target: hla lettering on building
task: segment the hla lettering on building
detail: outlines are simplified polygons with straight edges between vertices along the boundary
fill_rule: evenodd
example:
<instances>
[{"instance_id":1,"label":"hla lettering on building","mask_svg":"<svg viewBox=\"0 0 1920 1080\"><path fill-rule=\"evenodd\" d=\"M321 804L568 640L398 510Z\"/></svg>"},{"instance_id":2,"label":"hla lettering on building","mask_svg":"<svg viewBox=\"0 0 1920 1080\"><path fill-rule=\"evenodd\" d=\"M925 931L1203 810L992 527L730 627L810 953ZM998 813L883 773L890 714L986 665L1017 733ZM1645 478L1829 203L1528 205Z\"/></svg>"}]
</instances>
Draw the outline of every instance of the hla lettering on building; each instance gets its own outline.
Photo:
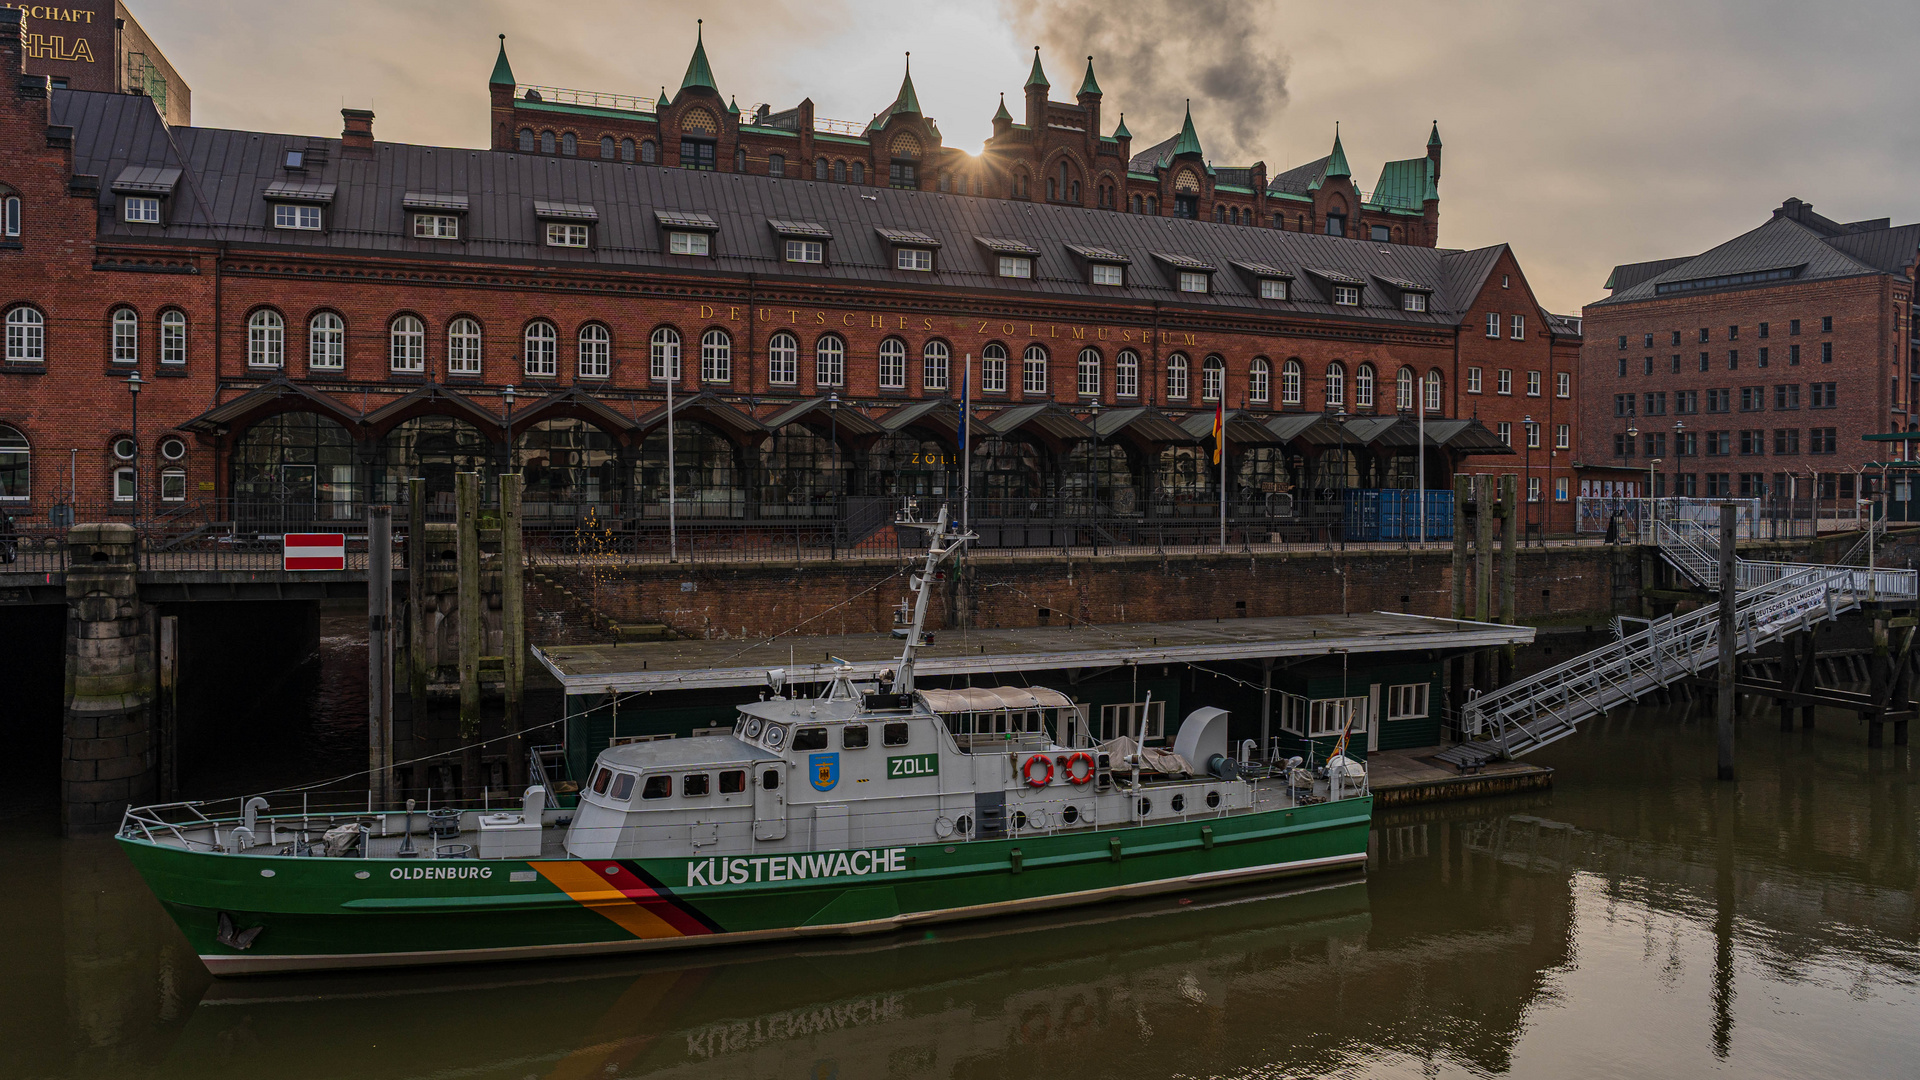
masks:
<instances>
[{"instance_id":1,"label":"hla lettering on building","mask_svg":"<svg viewBox=\"0 0 1920 1080\"><path fill-rule=\"evenodd\" d=\"M96 12L88 9L0 2L0 6L19 9L24 14L30 31L22 35L22 44L26 55L33 58L66 62L94 63L95 59L90 45L84 37L70 37L59 34L46 34L31 32L32 23L39 22L78 24L84 26L92 26Z\"/></svg>"}]
</instances>

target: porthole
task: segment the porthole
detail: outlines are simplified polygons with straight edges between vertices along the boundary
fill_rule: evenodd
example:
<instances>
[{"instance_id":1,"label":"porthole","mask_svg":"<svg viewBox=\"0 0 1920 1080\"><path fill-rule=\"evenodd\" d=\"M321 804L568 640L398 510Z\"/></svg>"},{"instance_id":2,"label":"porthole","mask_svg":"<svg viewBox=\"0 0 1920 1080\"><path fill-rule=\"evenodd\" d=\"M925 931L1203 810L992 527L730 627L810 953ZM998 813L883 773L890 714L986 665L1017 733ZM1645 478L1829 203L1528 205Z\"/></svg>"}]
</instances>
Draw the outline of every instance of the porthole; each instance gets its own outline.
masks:
<instances>
[{"instance_id":1,"label":"porthole","mask_svg":"<svg viewBox=\"0 0 1920 1080\"><path fill-rule=\"evenodd\" d=\"M763 725L762 719L756 718L749 718L746 723L745 728L745 736L749 739L757 739L761 732Z\"/></svg>"},{"instance_id":2,"label":"porthole","mask_svg":"<svg viewBox=\"0 0 1920 1080\"><path fill-rule=\"evenodd\" d=\"M168 437L162 441L159 448L162 456L168 461L177 461L184 457L187 448L183 440L176 437Z\"/></svg>"},{"instance_id":3,"label":"porthole","mask_svg":"<svg viewBox=\"0 0 1920 1080\"><path fill-rule=\"evenodd\" d=\"M1221 803L1221 797L1219 791L1209 791L1206 796L1206 803L1209 809L1217 809Z\"/></svg>"},{"instance_id":4,"label":"porthole","mask_svg":"<svg viewBox=\"0 0 1920 1080\"><path fill-rule=\"evenodd\" d=\"M770 749L779 749L785 740L786 730L784 726L779 724L769 724L766 729L765 742Z\"/></svg>"},{"instance_id":5,"label":"porthole","mask_svg":"<svg viewBox=\"0 0 1920 1080\"><path fill-rule=\"evenodd\" d=\"M973 822L970 815L961 815L954 823L954 827L956 835L967 836L971 834Z\"/></svg>"},{"instance_id":6,"label":"porthole","mask_svg":"<svg viewBox=\"0 0 1920 1080\"><path fill-rule=\"evenodd\" d=\"M1185 800L1183 794L1176 794L1171 797L1170 804L1171 810L1175 813L1180 813L1184 811Z\"/></svg>"},{"instance_id":7,"label":"porthole","mask_svg":"<svg viewBox=\"0 0 1920 1080\"><path fill-rule=\"evenodd\" d=\"M1144 818L1150 815L1152 807L1152 802L1150 798L1143 797L1138 800L1138 810L1140 818Z\"/></svg>"},{"instance_id":8,"label":"porthole","mask_svg":"<svg viewBox=\"0 0 1920 1080\"><path fill-rule=\"evenodd\" d=\"M115 440L112 446L112 451L115 457L124 460L131 460L136 454L136 445L133 439L128 437L122 437Z\"/></svg>"},{"instance_id":9,"label":"porthole","mask_svg":"<svg viewBox=\"0 0 1920 1080\"><path fill-rule=\"evenodd\" d=\"M1078 821L1080 815L1077 807L1073 805L1067 805L1061 812L1062 821L1068 824L1072 824Z\"/></svg>"},{"instance_id":10,"label":"porthole","mask_svg":"<svg viewBox=\"0 0 1920 1080\"><path fill-rule=\"evenodd\" d=\"M1027 814L1023 811L1016 810L1012 816L1012 825L1015 830L1025 829L1028 825L1029 819Z\"/></svg>"}]
</instances>

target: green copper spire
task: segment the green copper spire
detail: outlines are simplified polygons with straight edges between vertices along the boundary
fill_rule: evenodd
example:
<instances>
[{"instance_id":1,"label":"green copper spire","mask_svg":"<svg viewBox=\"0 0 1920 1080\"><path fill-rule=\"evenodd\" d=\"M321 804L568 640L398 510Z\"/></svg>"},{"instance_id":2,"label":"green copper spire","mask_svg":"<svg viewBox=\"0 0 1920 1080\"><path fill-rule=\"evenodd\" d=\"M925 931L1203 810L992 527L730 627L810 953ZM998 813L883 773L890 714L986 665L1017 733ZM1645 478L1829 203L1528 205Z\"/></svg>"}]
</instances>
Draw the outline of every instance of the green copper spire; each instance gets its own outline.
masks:
<instances>
[{"instance_id":1,"label":"green copper spire","mask_svg":"<svg viewBox=\"0 0 1920 1080\"><path fill-rule=\"evenodd\" d=\"M1427 145L1430 147L1438 147L1442 145L1437 126L1437 121L1435 119Z\"/></svg>"},{"instance_id":2,"label":"green copper spire","mask_svg":"<svg viewBox=\"0 0 1920 1080\"><path fill-rule=\"evenodd\" d=\"M1093 58L1090 54L1087 59L1088 61L1085 76L1078 92L1079 95L1101 95L1102 92L1095 78L1093 66Z\"/></svg>"},{"instance_id":3,"label":"green copper spire","mask_svg":"<svg viewBox=\"0 0 1920 1080\"><path fill-rule=\"evenodd\" d=\"M1005 105L1004 96L1004 92L1000 96L1000 103L995 115L992 119L996 122L1005 120L1010 123L1012 118Z\"/></svg>"},{"instance_id":4,"label":"green copper spire","mask_svg":"<svg viewBox=\"0 0 1920 1080\"><path fill-rule=\"evenodd\" d=\"M737 99L730 98L728 110L729 114L735 116L739 115L740 111L737 105Z\"/></svg>"},{"instance_id":5,"label":"green copper spire","mask_svg":"<svg viewBox=\"0 0 1920 1080\"><path fill-rule=\"evenodd\" d=\"M923 113L911 80L910 59L911 55L909 51L906 55L906 71L900 90L893 107L890 111L890 116L909 113L914 114Z\"/></svg>"},{"instance_id":6,"label":"green copper spire","mask_svg":"<svg viewBox=\"0 0 1920 1080\"><path fill-rule=\"evenodd\" d=\"M1187 153L1202 154L1202 148L1196 134L1191 116L1189 99L1181 133L1171 152L1175 156Z\"/></svg>"},{"instance_id":7,"label":"green copper spire","mask_svg":"<svg viewBox=\"0 0 1920 1080\"><path fill-rule=\"evenodd\" d=\"M1050 86L1042 67L1039 52L1039 45L1034 47L1035 57L1029 77L1025 84L1026 89L1037 86L1045 88Z\"/></svg>"},{"instance_id":8,"label":"green copper spire","mask_svg":"<svg viewBox=\"0 0 1920 1080\"><path fill-rule=\"evenodd\" d=\"M1121 139L1131 139L1131 132L1127 127L1124 120L1124 113L1122 113L1118 124L1115 130L1113 136L1116 140Z\"/></svg>"},{"instance_id":9,"label":"green copper spire","mask_svg":"<svg viewBox=\"0 0 1920 1080\"><path fill-rule=\"evenodd\" d=\"M1344 152L1338 128L1336 122L1336 138L1326 167L1321 178L1351 177L1351 170Z\"/></svg>"},{"instance_id":10,"label":"green copper spire","mask_svg":"<svg viewBox=\"0 0 1920 1080\"><path fill-rule=\"evenodd\" d=\"M696 48L685 75L680 89L684 91L690 88L703 88L717 92L717 87L704 48L702 31L699 26L704 20L697 20L697 35Z\"/></svg>"},{"instance_id":11,"label":"green copper spire","mask_svg":"<svg viewBox=\"0 0 1920 1080\"><path fill-rule=\"evenodd\" d=\"M489 80L490 84L511 86L517 84L503 46L505 35L501 33L499 50L495 65Z\"/></svg>"}]
</instances>

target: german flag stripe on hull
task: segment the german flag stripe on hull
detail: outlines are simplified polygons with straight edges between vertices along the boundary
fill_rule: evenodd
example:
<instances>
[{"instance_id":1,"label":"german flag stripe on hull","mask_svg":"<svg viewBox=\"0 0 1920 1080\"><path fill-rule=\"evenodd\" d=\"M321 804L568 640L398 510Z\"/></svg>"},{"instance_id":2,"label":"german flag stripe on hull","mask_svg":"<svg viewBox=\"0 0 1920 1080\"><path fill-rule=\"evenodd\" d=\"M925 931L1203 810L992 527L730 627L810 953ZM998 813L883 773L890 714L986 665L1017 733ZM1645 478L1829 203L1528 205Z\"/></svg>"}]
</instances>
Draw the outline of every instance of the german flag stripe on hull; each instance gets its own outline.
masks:
<instances>
[{"instance_id":1,"label":"german flag stripe on hull","mask_svg":"<svg viewBox=\"0 0 1920 1080\"><path fill-rule=\"evenodd\" d=\"M581 905L595 911L639 939L703 936L719 932L720 928L683 903L632 862L604 860L529 863L541 875Z\"/></svg>"}]
</instances>

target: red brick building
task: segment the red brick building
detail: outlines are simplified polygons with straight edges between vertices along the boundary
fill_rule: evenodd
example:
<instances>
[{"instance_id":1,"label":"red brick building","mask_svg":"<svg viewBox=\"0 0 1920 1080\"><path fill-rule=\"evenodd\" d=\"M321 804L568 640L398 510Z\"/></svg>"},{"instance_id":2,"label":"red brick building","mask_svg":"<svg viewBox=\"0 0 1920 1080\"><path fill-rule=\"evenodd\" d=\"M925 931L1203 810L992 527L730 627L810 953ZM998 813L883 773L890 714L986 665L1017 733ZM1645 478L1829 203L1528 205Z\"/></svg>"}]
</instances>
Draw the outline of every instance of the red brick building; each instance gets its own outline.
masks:
<instances>
[{"instance_id":1,"label":"red brick building","mask_svg":"<svg viewBox=\"0 0 1920 1080\"><path fill-rule=\"evenodd\" d=\"M1543 312L1505 245L1464 252L1433 247L1434 201L1383 241L1352 235L1374 225L1336 147L1306 202L1234 191L1202 159L1190 126L1156 157L1151 191L1131 167L1101 214L1098 168L1043 188L1057 149L1007 147L973 196L922 172L908 185L824 181L721 168L753 133L725 126L710 155L672 140L655 163L593 155L518 151L379 143L370 112L346 109L340 138L167 126L149 101L14 78L0 96L0 196L8 216L0 256L6 347L0 366L0 508L30 522L71 501L151 514L226 499L308 518L357 519L366 500L401 500L407 476L425 476L436 499L459 469L498 470L509 452L528 479L529 515L569 520L587 509L632 525L666 514L669 383L673 394L674 491L683 517L767 521L845 514L847 496L951 498L960 485L956 439L963 378L973 389L972 483L982 516L1101 516L1121 522L1209 518L1220 494L1206 441L1216 406L1228 409L1228 497L1234 517L1261 522L1337 501L1348 487L1411 487L1424 405L1430 486L1458 467L1521 474L1541 494L1536 523L1569 530L1578 324ZM720 101L702 50L656 124L678 122ZM929 154L938 143L908 84L867 145L912 131ZM20 71L23 19L0 10L0 58ZM493 79L495 116L530 116L524 92L503 99L504 53ZM1328 236L1338 208L1359 215ZM1202 193L1183 199L1185 169Z\"/></svg>"},{"instance_id":2,"label":"red brick building","mask_svg":"<svg viewBox=\"0 0 1920 1080\"><path fill-rule=\"evenodd\" d=\"M131 12L118 0L68 0L54 5L7 0L1 6L19 9L28 22L23 44L28 74L48 76L53 88L134 94L149 98L171 126L191 123L191 90Z\"/></svg>"},{"instance_id":3,"label":"red brick building","mask_svg":"<svg viewBox=\"0 0 1920 1080\"><path fill-rule=\"evenodd\" d=\"M1617 266L1606 284L1611 296L1586 307L1581 377L1588 394L1581 454L1585 463L1634 467L1643 481L1653 458L1654 494L1850 500L1868 494L1874 479L1861 468L1886 454L1860 436L1913 429L1920 369L1911 326L1914 269L1920 258L1920 225L1892 226L1886 218L1840 224L1815 213L1811 204L1790 197L1761 226L1699 255Z\"/></svg>"}]
</instances>

